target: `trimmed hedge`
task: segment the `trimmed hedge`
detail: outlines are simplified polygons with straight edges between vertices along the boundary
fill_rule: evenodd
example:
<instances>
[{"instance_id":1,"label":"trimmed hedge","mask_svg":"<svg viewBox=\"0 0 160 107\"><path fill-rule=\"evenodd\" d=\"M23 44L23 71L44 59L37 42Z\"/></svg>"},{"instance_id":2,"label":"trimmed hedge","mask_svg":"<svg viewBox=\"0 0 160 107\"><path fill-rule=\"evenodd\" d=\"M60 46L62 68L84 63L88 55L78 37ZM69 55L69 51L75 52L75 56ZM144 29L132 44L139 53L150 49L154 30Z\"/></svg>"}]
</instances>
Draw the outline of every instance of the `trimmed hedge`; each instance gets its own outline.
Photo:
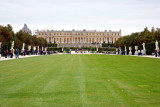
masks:
<instances>
[{"instance_id":1,"label":"trimmed hedge","mask_svg":"<svg viewBox=\"0 0 160 107\"><path fill-rule=\"evenodd\" d=\"M50 48L50 47L46 50L49 51L55 51L62 52L62 48Z\"/></svg>"},{"instance_id":2,"label":"trimmed hedge","mask_svg":"<svg viewBox=\"0 0 160 107\"><path fill-rule=\"evenodd\" d=\"M114 47L114 44L107 43L103 43L102 46L103 47Z\"/></svg>"},{"instance_id":3,"label":"trimmed hedge","mask_svg":"<svg viewBox=\"0 0 160 107\"><path fill-rule=\"evenodd\" d=\"M99 52L104 51L116 51L116 48L98 48L98 51L101 51Z\"/></svg>"},{"instance_id":4,"label":"trimmed hedge","mask_svg":"<svg viewBox=\"0 0 160 107\"><path fill-rule=\"evenodd\" d=\"M57 47L57 44L55 43L48 43L48 47Z\"/></svg>"},{"instance_id":5,"label":"trimmed hedge","mask_svg":"<svg viewBox=\"0 0 160 107\"><path fill-rule=\"evenodd\" d=\"M90 47L82 48L77 48L73 47L69 48L70 47L65 47L63 50L64 51L70 52L68 51L73 50L78 50L76 49L83 50L81 49L85 50L92 51L97 51L97 48ZM99 53L100 52L105 51L116 51L116 48L98 48ZM62 52L62 49L63 48L56 48L52 47L54 48L50 47L49 46L48 51L57 51Z\"/></svg>"}]
</instances>

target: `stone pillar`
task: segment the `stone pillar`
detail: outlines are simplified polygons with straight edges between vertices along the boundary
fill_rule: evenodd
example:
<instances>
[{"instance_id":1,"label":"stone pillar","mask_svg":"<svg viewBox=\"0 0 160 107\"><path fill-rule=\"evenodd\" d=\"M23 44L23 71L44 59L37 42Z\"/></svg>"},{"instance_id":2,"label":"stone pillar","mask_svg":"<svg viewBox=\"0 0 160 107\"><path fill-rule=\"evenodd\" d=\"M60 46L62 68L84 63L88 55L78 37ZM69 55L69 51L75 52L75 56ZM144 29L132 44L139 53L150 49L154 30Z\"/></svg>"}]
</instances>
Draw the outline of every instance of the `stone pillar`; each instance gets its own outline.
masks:
<instances>
[{"instance_id":1,"label":"stone pillar","mask_svg":"<svg viewBox=\"0 0 160 107\"><path fill-rule=\"evenodd\" d=\"M113 38L113 43L115 43L115 38Z\"/></svg>"},{"instance_id":2,"label":"stone pillar","mask_svg":"<svg viewBox=\"0 0 160 107\"><path fill-rule=\"evenodd\" d=\"M107 43L107 38L105 36L105 43Z\"/></svg>"},{"instance_id":3,"label":"stone pillar","mask_svg":"<svg viewBox=\"0 0 160 107\"><path fill-rule=\"evenodd\" d=\"M49 44L49 36L47 39L47 40Z\"/></svg>"},{"instance_id":4,"label":"stone pillar","mask_svg":"<svg viewBox=\"0 0 160 107\"><path fill-rule=\"evenodd\" d=\"M111 37L109 37L109 43L113 42L111 41Z\"/></svg>"}]
</instances>

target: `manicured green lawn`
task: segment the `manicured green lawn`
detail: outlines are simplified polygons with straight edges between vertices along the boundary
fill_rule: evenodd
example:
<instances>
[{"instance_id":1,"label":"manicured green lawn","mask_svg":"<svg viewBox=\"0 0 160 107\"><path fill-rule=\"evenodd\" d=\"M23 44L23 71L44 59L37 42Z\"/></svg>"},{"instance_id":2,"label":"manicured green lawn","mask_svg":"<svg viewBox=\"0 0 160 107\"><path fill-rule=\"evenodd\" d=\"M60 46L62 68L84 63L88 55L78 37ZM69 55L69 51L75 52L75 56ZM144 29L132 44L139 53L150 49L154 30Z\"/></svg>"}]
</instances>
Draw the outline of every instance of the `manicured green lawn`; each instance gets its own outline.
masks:
<instances>
[{"instance_id":1,"label":"manicured green lawn","mask_svg":"<svg viewBox=\"0 0 160 107\"><path fill-rule=\"evenodd\" d=\"M52 55L48 56L40 56L29 58L20 59L5 61L0 61L0 107L41 107L65 106L92 107L152 107L160 107L160 59L144 58L140 57L111 55Z\"/></svg>"}]
</instances>

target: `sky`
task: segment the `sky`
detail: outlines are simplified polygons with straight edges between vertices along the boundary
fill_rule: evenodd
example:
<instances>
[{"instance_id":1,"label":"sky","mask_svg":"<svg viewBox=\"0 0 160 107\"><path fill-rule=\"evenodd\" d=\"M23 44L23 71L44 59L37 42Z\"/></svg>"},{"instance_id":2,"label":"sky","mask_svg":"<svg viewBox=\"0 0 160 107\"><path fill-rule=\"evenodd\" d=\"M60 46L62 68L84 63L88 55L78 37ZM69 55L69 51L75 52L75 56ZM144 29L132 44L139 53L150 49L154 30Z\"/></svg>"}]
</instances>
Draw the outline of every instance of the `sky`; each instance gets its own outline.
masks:
<instances>
[{"instance_id":1,"label":"sky","mask_svg":"<svg viewBox=\"0 0 160 107\"><path fill-rule=\"evenodd\" d=\"M0 25L4 25L11 24L15 33L24 27L24 23L33 31L37 29L40 30L48 28L52 28L55 30L73 30L71 29L80 30L84 30L82 29L102 31L106 30L119 31L121 28L122 36L130 34L134 32L140 32L147 26L149 30L153 27L160 27L160 0L0 0Z\"/></svg>"}]
</instances>

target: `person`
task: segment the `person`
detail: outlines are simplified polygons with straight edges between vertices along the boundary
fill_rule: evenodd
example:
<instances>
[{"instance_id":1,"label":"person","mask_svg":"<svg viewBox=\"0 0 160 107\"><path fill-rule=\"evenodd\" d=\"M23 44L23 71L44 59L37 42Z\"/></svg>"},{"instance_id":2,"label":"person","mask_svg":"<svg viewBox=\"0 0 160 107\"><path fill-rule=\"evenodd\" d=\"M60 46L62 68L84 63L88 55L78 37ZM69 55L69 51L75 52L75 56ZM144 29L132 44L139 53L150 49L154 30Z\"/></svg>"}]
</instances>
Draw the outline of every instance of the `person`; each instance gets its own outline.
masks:
<instances>
[{"instance_id":1,"label":"person","mask_svg":"<svg viewBox=\"0 0 160 107\"><path fill-rule=\"evenodd\" d=\"M143 50L141 50L141 56L143 56Z\"/></svg>"},{"instance_id":2,"label":"person","mask_svg":"<svg viewBox=\"0 0 160 107\"><path fill-rule=\"evenodd\" d=\"M157 49L155 49L155 57L157 57Z\"/></svg>"},{"instance_id":3,"label":"person","mask_svg":"<svg viewBox=\"0 0 160 107\"><path fill-rule=\"evenodd\" d=\"M19 49L17 50L18 52L17 56L18 55L17 57L19 58Z\"/></svg>"},{"instance_id":4,"label":"person","mask_svg":"<svg viewBox=\"0 0 160 107\"><path fill-rule=\"evenodd\" d=\"M5 57L6 59L8 55L8 51L6 49L5 53Z\"/></svg>"},{"instance_id":5,"label":"person","mask_svg":"<svg viewBox=\"0 0 160 107\"><path fill-rule=\"evenodd\" d=\"M26 55L26 51L24 49L23 53L24 57Z\"/></svg>"},{"instance_id":6,"label":"person","mask_svg":"<svg viewBox=\"0 0 160 107\"><path fill-rule=\"evenodd\" d=\"M11 58L13 58L13 49L11 49L10 54L11 54Z\"/></svg>"},{"instance_id":7,"label":"person","mask_svg":"<svg viewBox=\"0 0 160 107\"><path fill-rule=\"evenodd\" d=\"M123 49L121 52L121 55L123 55Z\"/></svg>"},{"instance_id":8,"label":"person","mask_svg":"<svg viewBox=\"0 0 160 107\"><path fill-rule=\"evenodd\" d=\"M18 54L19 54L17 49L16 48L15 55L16 60L18 58Z\"/></svg>"},{"instance_id":9,"label":"person","mask_svg":"<svg viewBox=\"0 0 160 107\"><path fill-rule=\"evenodd\" d=\"M138 50L138 56L140 56L140 50Z\"/></svg>"}]
</instances>

